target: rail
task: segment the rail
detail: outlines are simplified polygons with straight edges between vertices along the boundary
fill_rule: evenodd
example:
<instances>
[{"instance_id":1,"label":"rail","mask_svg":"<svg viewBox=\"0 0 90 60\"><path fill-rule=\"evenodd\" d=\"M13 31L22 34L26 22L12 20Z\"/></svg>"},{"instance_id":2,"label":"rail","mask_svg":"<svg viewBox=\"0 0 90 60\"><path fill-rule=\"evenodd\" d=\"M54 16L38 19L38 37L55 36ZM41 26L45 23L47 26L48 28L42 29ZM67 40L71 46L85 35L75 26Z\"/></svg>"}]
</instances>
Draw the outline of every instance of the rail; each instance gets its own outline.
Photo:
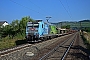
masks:
<instances>
[{"instance_id":1,"label":"rail","mask_svg":"<svg viewBox=\"0 0 90 60\"><path fill-rule=\"evenodd\" d=\"M28 47L32 45L30 44L22 44L24 45L20 45L9 49L0 51L0 57L3 56L7 55L13 52L17 51L21 49L27 48Z\"/></svg>"},{"instance_id":2,"label":"rail","mask_svg":"<svg viewBox=\"0 0 90 60\"><path fill-rule=\"evenodd\" d=\"M47 53L38 60L42 60L48 57L49 55L50 54L57 50L59 47L60 46L67 42L71 37L69 37L69 38L60 44L58 45L53 49L49 52ZM69 48L68 51L70 48L69 46ZM76 36L76 35L75 34L75 36ZM73 39L73 41L74 41L74 40ZM71 44L72 46L72 43Z\"/></svg>"},{"instance_id":3,"label":"rail","mask_svg":"<svg viewBox=\"0 0 90 60\"><path fill-rule=\"evenodd\" d=\"M62 60L64 60L71 47L75 40L75 39L73 39L68 48L65 52L61 59ZM77 36L73 37L75 38Z\"/></svg>"}]
</instances>

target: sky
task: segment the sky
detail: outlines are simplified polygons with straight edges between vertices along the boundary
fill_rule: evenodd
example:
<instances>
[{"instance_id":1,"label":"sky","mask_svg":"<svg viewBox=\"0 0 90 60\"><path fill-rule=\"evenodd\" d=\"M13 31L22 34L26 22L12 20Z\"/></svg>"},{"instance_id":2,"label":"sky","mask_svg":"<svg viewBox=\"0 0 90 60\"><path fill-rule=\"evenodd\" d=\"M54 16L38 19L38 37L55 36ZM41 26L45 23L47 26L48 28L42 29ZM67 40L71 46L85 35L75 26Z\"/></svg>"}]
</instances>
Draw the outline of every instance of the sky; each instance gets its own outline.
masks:
<instances>
[{"instance_id":1,"label":"sky","mask_svg":"<svg viewBox=\"0 0 90 60\"><path fill-rule=\"evenodd\" d=\"M90 0L0 0L0 21L7 21L9 23L13 22L11 21L18 19L19 21L22 17L29 16L33 19L36 20L40 19L41 20L46 21L46 17L51 17L49 20L49 22L55 23L63 21L79 21L85 19L90 19Z\"/></svg>"}]
</instances>

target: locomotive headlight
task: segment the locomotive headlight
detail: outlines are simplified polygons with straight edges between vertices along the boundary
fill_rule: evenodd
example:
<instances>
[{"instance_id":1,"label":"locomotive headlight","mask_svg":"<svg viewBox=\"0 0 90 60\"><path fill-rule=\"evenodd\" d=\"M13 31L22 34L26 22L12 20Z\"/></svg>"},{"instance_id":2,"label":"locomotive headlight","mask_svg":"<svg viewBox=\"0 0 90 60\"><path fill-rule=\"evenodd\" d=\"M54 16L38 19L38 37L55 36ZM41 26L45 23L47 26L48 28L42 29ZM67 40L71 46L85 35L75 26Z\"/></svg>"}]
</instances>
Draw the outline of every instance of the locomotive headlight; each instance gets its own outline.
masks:
<instances>
[{"instance_id":1,"label":"locomotive headlight","mask_svg":"<svg viewBox=\"0 0 90 60\"><path fill-rule=\"evenodd\" d=\"M30 28L30 30L34 31L36 29L34 28Z\"/></svg>"},{"instance_id":2,"label":"locomotive headlight","mask_svg":"<svg viewBox=\"0 0 90 60\"><path fill-rule=\"evenodd\" d=\"M39 37L39 33L36 33L34 34L36 39L37 38Z\"/></svg>"},{"instance_id":3,"label":"locomotive headlight","mask_svg":"<svg viewBox=\"0 0 90 60\"><path fill-rule=\"evenodd\" d=\"M39 33L36 33L37 38L39 35Z\"/></svg>"},{"instance_id":4,"label":"locomotive headlight","mask_svg":"<svg viewBox=\"0 0 90 60\"><path fill-rule=\"evenodd\" d=\"M39 33L36 33L36 35L39 35Z\"/></svg>"}]
</instances>

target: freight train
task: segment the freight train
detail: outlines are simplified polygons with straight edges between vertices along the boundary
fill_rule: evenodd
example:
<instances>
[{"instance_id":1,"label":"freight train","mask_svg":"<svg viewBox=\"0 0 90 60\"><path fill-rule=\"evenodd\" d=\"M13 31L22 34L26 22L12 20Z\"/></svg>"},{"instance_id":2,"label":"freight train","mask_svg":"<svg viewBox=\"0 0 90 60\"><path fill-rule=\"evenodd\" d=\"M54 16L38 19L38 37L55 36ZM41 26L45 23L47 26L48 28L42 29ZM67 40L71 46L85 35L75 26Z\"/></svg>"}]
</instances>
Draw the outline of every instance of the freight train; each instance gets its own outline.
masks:
<instances>
[{"instance_id":1,"label":"freight train","mask_svg":"<svg viewBox=\"0 0 90 60\"><path fill-rule=\"evenodd\" d=\"M27 42L33 42L37 40L38 41L39 40L43 40L53 38L57 36L55 35L59 32L58 31L55 25L53 25L47 22L48 23L46 23L41 20L37 20L33 22L27 22L26 29L26 38Z\"/></svg>"}]
</instances>

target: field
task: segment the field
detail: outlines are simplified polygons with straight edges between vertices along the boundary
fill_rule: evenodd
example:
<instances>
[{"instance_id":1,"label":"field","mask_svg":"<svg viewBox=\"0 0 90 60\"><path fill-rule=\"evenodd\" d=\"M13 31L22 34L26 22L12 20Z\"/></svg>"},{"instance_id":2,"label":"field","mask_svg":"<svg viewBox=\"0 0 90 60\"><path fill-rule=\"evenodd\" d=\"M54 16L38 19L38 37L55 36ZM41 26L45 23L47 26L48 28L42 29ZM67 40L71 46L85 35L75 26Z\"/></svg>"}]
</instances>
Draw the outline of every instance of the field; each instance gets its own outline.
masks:
<instances>
[{"instance_id":1,"label":"field","mask_svg":"<svg viewBox=\"0 0 90 60\"><path fill-rule=\"evenodd\" d=\"M52 23L54 24L58 27L60 27L66 25L70 25L71 28L76 27L78 28L83 27L90 27L90 22L60 22L58 23Z\"/></svg>"}]
</instances>

